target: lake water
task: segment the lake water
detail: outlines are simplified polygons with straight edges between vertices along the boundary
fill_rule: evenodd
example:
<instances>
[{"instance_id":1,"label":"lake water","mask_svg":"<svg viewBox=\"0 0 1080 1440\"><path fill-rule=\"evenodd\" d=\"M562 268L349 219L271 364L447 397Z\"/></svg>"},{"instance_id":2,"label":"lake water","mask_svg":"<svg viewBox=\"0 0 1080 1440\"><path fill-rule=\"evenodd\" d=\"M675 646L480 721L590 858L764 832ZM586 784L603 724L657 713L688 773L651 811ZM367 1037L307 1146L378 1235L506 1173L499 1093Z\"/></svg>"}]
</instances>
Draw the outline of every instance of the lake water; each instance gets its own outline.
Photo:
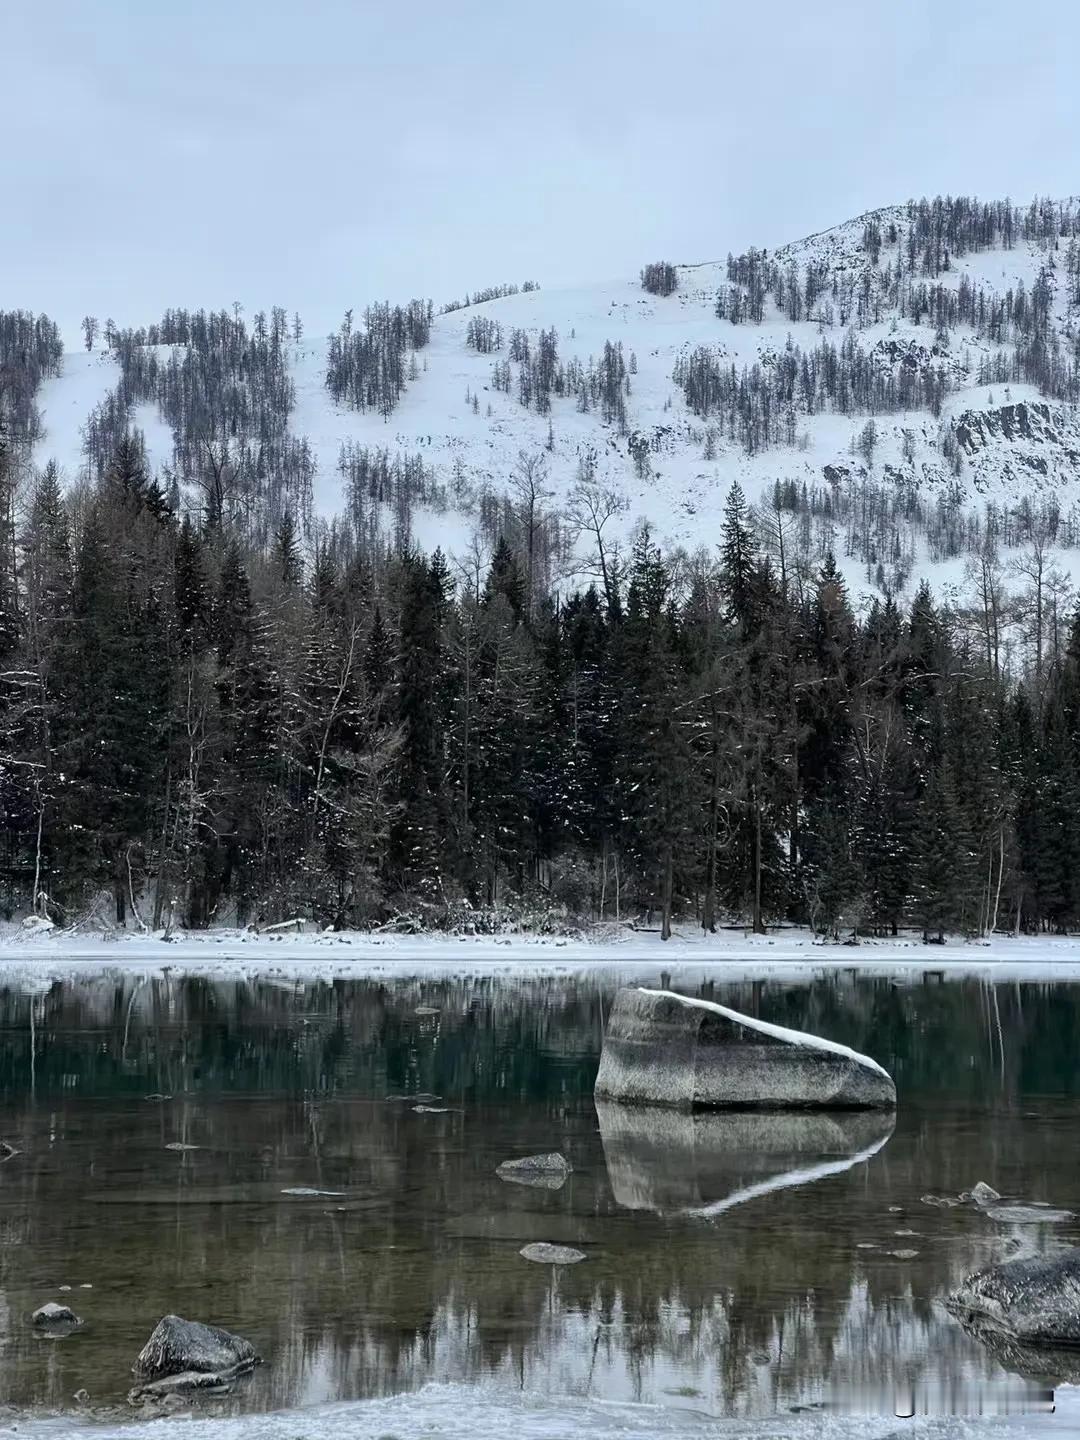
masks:
<instances>
[{"instance_id":1,"label":"lake water","mask_svg":"<svg viewBox=\"0 0 1080 1440\"><path fill-rule=\"evenodd\" d=\"M716 984L709 996L778 1023L813 1030L874 1055L897 1079L897 1116L682 1118L594 1107L591 1090L616 979L602 970L471 979L219 982L114 976L59 982L36 996L0 985L0 1136L20 1152L0 1165L0 1405L17 1411L78 1409L76 1392L88 1391L91 1413L125 1413L131 1364L161 1314L175 1312L247 1335L269 1363L203 1411L237 1413L393 1395L435 1382L654 1404L719 1416L761 1416L821 1408L886 1410L908 1391L936 1409L994 1408L1016 1396L1019 1380L947 1315L940 1298L968 1271L992 1260L1080 1241L1074 1222L1019 1222L951 1201L983 1179L1009 1198L1080 1210L1079 986L872 979L844 973L810 983ZM552 1149L565 1153L574 1171L557 1190L504 1183L494 1172L501 1160ZM71 1303L85 1324L65 1340L40 1337L28 1316L48 1299ZM533 1240L576 1246L588 1259L570 1268L530 1264L518 1252ZM641 983L658 983L661 967L642 964Z\"/></svg>"}]
</instances>

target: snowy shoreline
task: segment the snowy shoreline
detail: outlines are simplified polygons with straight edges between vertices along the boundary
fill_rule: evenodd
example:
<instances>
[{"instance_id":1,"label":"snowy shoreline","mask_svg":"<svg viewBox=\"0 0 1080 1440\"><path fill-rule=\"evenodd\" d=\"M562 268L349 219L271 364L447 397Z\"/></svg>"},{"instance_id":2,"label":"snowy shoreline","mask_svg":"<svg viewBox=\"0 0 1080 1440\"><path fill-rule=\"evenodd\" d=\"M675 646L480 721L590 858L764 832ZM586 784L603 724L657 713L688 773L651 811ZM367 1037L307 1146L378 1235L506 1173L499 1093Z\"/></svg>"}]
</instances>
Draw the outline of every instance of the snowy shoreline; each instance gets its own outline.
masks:
<instances>
[{"instance_id":1,"label":"snowy shoreline","mask_svg":"<svg viewBox=\"0 0 1080 1440\"><path fill-rule=\"evenodd\" d=\"M190 1440L385 1440L423 1435L433 1440L504 1440L510 1433L522 1440L565 1440L586 1435L595 1440L698 1440L896 1440L901 1434L913 1440L1040 1440L1044 1436L1076 1434L1080 1411L1077 1392L1068 1387L1058 1392L1056 1413L949 1416L848 1415L825 1412L808 1415L782 1414L769 1418L716 1417L686 1406L663 1407L573 1396L559 1397L507 1392L496 1387L431 1383L418 1391L382 1398L272 1413L217 1418L207 1414L146 1420L134 1416L114 1421L67 1416L26 1417L17 1425L18 1433L33 1440L128 1440L182 1434Z\"/></svg>"},{"instance_id":2,"label":"snowy shoreline","mask_svg":"<svg viewBox=\"0 0 1080 1440\"><path fill-rule=\"evenodd\" d=\"M238 930L205 931L166 941L159 936L130 934L25 933L16 925L0 930L0 983L10 983L24 975L44 980L114 972L243 978L262 974L299 979L357 976L430 977L466 973L489 975L585 970L634 975L672 971L688 982L699 974L715 980L757 978L803 981L832 972L856 972L866 976L968 978L1025 983L1080 981L1080 937L996 937L987 941L924 945L916 936L864 941L856 946L819 943L807 931L789 930L762 936L733 931L712 935L684 930L665 943L654 932L628 931L591 937L400 935L347 932L257 934Z\"/></svg>"}]
</instances>

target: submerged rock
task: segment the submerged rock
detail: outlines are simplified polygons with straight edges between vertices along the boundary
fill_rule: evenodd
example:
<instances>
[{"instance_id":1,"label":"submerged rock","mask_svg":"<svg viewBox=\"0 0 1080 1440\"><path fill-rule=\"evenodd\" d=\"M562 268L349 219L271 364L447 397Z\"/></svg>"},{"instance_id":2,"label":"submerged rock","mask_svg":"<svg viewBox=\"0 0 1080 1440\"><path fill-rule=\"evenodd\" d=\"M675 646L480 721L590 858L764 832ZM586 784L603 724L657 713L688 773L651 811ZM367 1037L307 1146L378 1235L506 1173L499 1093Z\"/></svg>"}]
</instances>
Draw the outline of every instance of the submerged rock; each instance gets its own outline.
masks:
<instances>
[{"instance_id":1,"label":"submerged rock","mask_svg":"<svg viewBox=\"0 0 1080 1440\"><path fill-rule=\"evenodd\" d=\"M1011 1260L972 1274L947 1299L947 1306L955 1314L971 1322L976 1328L990 1327L1023 1342L1039 1345L1080 1345L1080 1249L1050 1258Z\"/></svg>"},{"instance_id":2,"label":"submerged rock","mask_svg":"<svg viewBox=\"0 0 1080 1440\"><path fill-rule=\"evenodd\" d=\"M999 1192L984 1182L979 1181L971 1191L966 1193L962 1198L969 1199L979 1206L984 1207L993 1204L1002 1198Z\"/></svg>"},{"instance_id":3,"label":"submerged rock","mask_svg":"<svg viewBox=\"0 0 1080 1440\"><path fill-rule=\"evenodd\" d=\"M1066 1223L1074 1218L1074 1212L1037 1203L1006 1203L987 1207L984 1212L989 1218L1000 1223L1015 1224L1039 1224Z\"/></svg>"},{"instance_id":4,"label":"submerged rock","mask_svg":"<svg viewBox=\"0 0 1080 1440\"><path fill-rule=\"evenodd\" d=\"M842 1045L808 1034L775 1026L714 1003L663 991L628 988L618 991L609 1019L595 1089L596 1096L626 1103L663 1105L685 1110L734 1108L783 1109L832 1108L896 1108L895 1082L877 1062Z\"/></svg>"},{"instance_id":5,"label":"submerged rock","mask_svg":"<svg viewBox=\"0 0 1080 1440\"><path fill-rule=\"evenodd\" d=\"M48 1302L36 1310L31 1317L34 1326L43 1329L72 1329L81 1325L81 1320L68 1306L52 1302Z\"/></svg>"},{"instance_id":6,"label":"submerged rock","mask_svg":"<svg viewBox=\"0 0 1080 1440\"><path fill-rule=\"evenodd\" d=\"M0 1140L0 1162L8 1160L20 1153L18 1149L5 1141Z\"/></svg>"},{"instance_id":7,"label":"submerged rock","mask_svg":"<svg viewBox=\"0 0 1080 1440\"><path fill-rule=\"evenodd\" d=\"M682 1112L596 1100L596 1109L609 1182L615 1202L625 1209L715 1215L775 1191L801 1187L840 1173L870 1159L889 1141L896 1120L892 1111L812 1112Z\"/></svg>"},{"instance_id":8,"label":"submerged rock","mask_svg":"<svg viewBox=\"0 0 1080 1440\"><path fill-rule=\"evenodd\" d=\"M225 1395L231 1391L233 1377L225 1377L212 1372L187 1371L171 1375L137 1385L129 1392L128 1399L130 1403L152 1400L162 1402L174 1401L186 1394L197 1391Z\"/></svg>"},{"instance_id":9,"label":"submerged rock","mask_svg":"<svg viewBox=\"0 0 1080 1440\"><path fill-rule=\"evenodd\" d=\"M554 1190L560 1189L573 1169L564 1157L556 1151L502 1162L495 1170L498 1177L507 1182Z\"/></svg>"},{"instance_id":10,"label":"submerged rock","mask_svg":"<svg viewBox=\"0 0 1080 1440\"><path fill-rule=\"evenodd\" d=\"M552 1244L544 1242L537 1242L525 1246L518 1252L522 1257L535 1263L554 1265L568 1265L577 1263L587 1258L584 1253L572 1247Z\"/></svg>"},{"instance_id":11,"label":"submerged rock","mask_svg":"<svg viewBox=\"0 0 1080 1440\"><path fill-rule=\"evenodd\" d=\"M174 1315L167 1315L161 1319L133 1365L133 1373L142 1380L156 1380L192 1372L225 1380L249 1370L263 1362L249 1341L222 1329L187 1320Z\"/></svg>"}]
</instances>

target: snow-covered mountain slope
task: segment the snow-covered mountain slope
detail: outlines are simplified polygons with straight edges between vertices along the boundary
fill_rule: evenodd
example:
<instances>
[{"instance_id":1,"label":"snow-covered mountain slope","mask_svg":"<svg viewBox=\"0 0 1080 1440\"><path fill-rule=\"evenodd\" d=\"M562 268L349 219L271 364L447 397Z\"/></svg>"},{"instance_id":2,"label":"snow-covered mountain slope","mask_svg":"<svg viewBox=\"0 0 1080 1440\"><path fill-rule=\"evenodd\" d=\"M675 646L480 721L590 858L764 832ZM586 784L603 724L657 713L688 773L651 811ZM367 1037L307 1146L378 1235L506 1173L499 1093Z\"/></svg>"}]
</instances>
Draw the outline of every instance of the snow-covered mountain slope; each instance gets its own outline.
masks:
<instances>
[{"instance_id":1,"label":"snow-covered mountain slope","mask_svg":"<svg viewBox=\"0 0 1080 1440\"><path fill-rule=\"evenodd\" d=\"M778 480L804 487L803 543L809 551L833 547L857 586L904 585L925 572L940 580L960 575L964 558L918 517L1015 508L1053 498L1064 514L1080 496L1080 421L1074 401L1012 378L986 383L987 365L1008 363L1017 342L993 328L993 304L1045 287L1050 344L1069 361L1076 334L1075 284L1065 256L1070 236L1026 239L1020 234L946 257L943 267L908 280L982 298L984 317L944 330L931 311L915 316L894 298L915 213L896 205L784 247L765 258L789 276L817 275L818 298L795 320L767 293L756 319L717 318L717 298L732 285L727 262L678 266L676 291L665 297L644 292L637 277L560 291L530 290L435 316L429 343L416 354L415 374L389 419L335 404L326 386L326 341L311 339L289 347L295 394L290 431L308 439L316 461L314 510L329 518L346 504L338 461L343 443L419 456L446 490L446 505L413 511L412 534L424 546L462 551L474 526L481 494L504 492L521 452L544 455L552 508L564 510L586 452L595 454L595 481L621 495L625 508L614 524L625 536L640 519L650 520L659 541L691 547L715 542L728 487L736 478L752 500L767 500ZM722 368L772 373L794 347L806 358L825 342L840 349L850 335L868 365L889 376L938 374L943 394L937 408L894 409L871 416L866 408L792 406L785 434L752 451L731 427L695 412L674 376L678 365L704 346ZM541 331L556 331L559 366L597 364L607 344L620 344L629 373L623 425L571 395L552 395L549 414L520 403L516 380L507 394L493 384L493 364L505 361L511 331L524 331L534 348ZM67 355L62 376L45 382L37 398L46 430L34 460L57 459L72 478L82 466L81 425L119 377L110 353ZM154 465L171 461L171 434L151 404L134 412ZM480 315L502 327L502 349L482 355L468 343L469 325ZM880 509L883 497L904 497L905 516L866 517L868 503ZM1062 202L1073 228L1074 202Z\"/></svg>"}]
</instances>

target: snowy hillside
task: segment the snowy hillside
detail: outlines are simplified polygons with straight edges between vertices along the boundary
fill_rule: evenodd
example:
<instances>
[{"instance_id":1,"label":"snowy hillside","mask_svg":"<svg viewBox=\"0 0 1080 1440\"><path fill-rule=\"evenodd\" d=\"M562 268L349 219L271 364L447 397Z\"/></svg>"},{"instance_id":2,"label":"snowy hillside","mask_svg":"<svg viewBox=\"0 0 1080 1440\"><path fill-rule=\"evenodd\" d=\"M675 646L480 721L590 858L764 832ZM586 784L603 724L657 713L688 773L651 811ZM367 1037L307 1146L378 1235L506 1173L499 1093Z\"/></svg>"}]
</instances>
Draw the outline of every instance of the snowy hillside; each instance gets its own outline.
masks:
<instances>
[{"instance_id":1,"label":"snowy hillside","mask_svg":"<svg viewBox=\"0 0 1080 1440\"><path fill-rule=\"evenodd\" d=\"M930 313L915 316L889 299L914 220L909 206L894 206L760 256L816 296L798 320L783 311L774 293L765 293L758 316L718 317L718 297L732 286L728 262L677 267L677 289L667 296L646 293L637 276L559 292L530 290L435 315L428 341L390 418L335 403L326 386L327 342L321 336L290 343L286 355L296 396L288 422L291 435L306 438L316 465L311 486L314 516L328 519L348 508L348 493L338 464L343 444L418 458L439 495L411 507L407 529L425 547L462 553L471 539L484 496L501 496L522 452L543 457L553 511L565 510L584 456L593 451L595 482L623 500L612 528L625 536L641 518L652 524L660 541L692 547L713 543L721 509L732 479L754 499L768 503L777 480L807 488L800 511L804 551L835 550L857 592L929 573L938 582L959 580L972 537L961 544L954 533L964 517L1055 501L1062 515L1069 517L1079 493L1080 426L1074 401L1020 380L984 381L989 363L1006 369L1019 341L998 329L992 320L995 297L1016 314L1041 283L1048 295L1046 334L1038 340L1076 369L1071 359L1077 317L1068 237L998 237L988 246L938 259L939 270L905 281L912 293L917 279L943 292L978 293L986 321L945 328ZM692 406L675 376L694 354L714 356L717 370L770 376L787 356L811 357L823 341L840 348L850 335L863 359L894 384L907 372L938 384L942 401L934 414L916 398L911 407L875 413L864 406L815 410L793 402L783 432L759 448ZM55 458L71 481L84 466L83 437L88 415L119 381L121 368L111 352L67 354L61 376L44 381L37 396L45 433L33 452L37 464ZM559 367L589 371L613 345L626 361L625 419L605 419L598 407L583 408L579 394L550 394L550 409L521 403L515 368L506 358L512 332L523 332L534 349L541 333L555 330ZM150 462L160 469L174 461L171 431L152 402L133 406L130 419L144 433ZM479 316L497 326L500 346L487 354L470 345L470 328ZM1075 205L1063 201L1059 230L1073 235ZM902 513L882 514L882 496L903 496ZM1075 544L1069 524L1048 536L1053 545ZM495 387L495 368L507 366L508 391ZM383 528L394 525L384 504Z\"/></svg>"}]
</instances>

